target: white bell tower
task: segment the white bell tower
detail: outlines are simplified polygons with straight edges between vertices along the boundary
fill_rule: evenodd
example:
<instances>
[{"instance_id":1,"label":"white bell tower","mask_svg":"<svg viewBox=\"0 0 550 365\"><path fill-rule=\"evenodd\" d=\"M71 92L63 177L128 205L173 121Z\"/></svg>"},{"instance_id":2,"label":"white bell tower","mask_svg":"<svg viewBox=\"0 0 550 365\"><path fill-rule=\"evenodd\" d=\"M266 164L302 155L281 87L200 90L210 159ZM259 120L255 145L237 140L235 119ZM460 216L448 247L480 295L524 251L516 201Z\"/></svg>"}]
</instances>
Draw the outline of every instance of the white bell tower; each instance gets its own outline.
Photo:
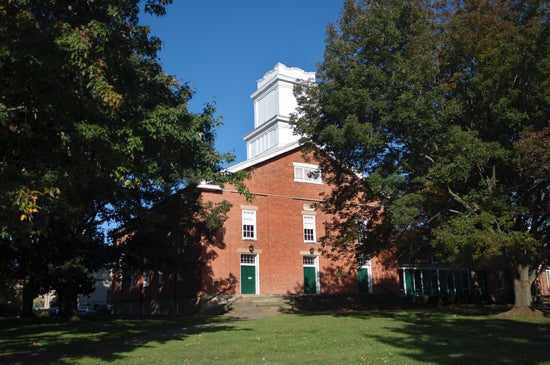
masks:
<instances>
[{"instance_id":1,"label":"white bell tower","mask_svg":"<svg viewBox=\"0 0 550 365\"><path fill-rule=\"evenodd\" d=\"M300 136L293 134L293 130L289 124L290 114L296 112L297 102L292 90L299 80L315 80L315 72L306 72L299 68L290 68L278 62L273 70L268 71L263 78L257 81L257 89L251 96L254 102L254 130L243 138L247 143L247 160L299 140Z\"/></svg>"}]
</instances>

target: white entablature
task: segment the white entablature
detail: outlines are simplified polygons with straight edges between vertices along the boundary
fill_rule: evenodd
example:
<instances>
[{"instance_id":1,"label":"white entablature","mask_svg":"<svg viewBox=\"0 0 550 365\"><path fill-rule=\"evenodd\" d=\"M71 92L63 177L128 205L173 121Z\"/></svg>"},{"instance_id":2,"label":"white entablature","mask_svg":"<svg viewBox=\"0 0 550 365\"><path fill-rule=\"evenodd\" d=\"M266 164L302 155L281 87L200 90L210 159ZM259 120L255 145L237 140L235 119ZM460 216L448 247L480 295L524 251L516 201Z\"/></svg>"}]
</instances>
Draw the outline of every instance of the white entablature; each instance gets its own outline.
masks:
<instances>
[{"instance_id":1,"label":"white entablature","mask_svg":"<svg viewBox=\"0 0 550 365\"><path fill-rule=\"evenodd\" d=\"M290 68L281 63L277 63L273 70L268 71L257 83L257 89L251 96L254 102L254 130L243 138L247 143L247 160L297 141L301 138L294 134L289 122L291 113L296 112L297 102L292 90L299 80L315 80L315 73L306 71L295 67Z\"/></svg>"}]
</instances>

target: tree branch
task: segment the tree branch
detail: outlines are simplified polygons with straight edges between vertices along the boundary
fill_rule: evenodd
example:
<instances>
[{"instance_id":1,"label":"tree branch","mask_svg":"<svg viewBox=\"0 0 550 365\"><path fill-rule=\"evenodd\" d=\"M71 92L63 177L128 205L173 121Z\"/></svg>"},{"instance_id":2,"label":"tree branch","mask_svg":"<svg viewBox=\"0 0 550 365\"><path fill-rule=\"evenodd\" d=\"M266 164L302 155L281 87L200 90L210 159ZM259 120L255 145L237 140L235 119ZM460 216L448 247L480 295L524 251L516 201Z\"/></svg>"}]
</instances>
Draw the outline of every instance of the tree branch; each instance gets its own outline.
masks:
<instances>
[{"instance_id":1,"label":"tree branch","mask_svg":"<svg viewBox=\"0 0 550 365\"><path fill-rule=\"evenodd\" d=\"M471 206L464 201L459 195L455 193L451 190L450 186L447 186L448 193L452 196L454 200L461 204L463 206L469 211L470 211L474 212L479 210L479 208L476 203L474 206Z\"/></svg>"}]
</instances>

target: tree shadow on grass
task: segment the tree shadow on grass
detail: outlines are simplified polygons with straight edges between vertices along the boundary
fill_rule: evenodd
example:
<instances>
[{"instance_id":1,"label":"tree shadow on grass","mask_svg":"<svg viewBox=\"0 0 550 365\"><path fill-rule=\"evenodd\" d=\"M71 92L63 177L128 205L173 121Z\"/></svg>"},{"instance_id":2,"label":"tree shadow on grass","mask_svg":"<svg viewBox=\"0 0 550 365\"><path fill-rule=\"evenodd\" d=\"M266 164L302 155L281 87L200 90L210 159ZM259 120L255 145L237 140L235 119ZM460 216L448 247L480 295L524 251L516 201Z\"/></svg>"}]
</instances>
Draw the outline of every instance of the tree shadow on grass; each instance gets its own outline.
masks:
<instances>
[{"instance_id":1,"label":"tree shadow on grass","mask_svg":"<svg viewBox=\"0 0 550 365\"><path fill-rule=\"evenodd\" d=\"M48 319L22 320L0 320L0 365L54 364L72 363L81 358L90 358L97 359L98 363L107 362L124 359L126 354L139 348L145 348L149 342L162 343L174 340L184 340L188 335L198 333L235 330L229 321L220 322L208 317L197 317L186 318L178 317L101 320L70 322L59 322Z\"/></svg>"},{"instance_id":2,"label":"tree shadow on grass","mask_svg":"<svg viewBox=\"0 0 550 365\"><path fill-rule=\"evenodd\" d=\"M550 319L532 320L520 320L502 319L492 315L480 315L480 311L472 308L452 308L443 310L431 309L400 311L376 311L351 314L333 314L337 316L357 316L374 319L388 319L387 324L374 333L364 334L369 341L375 341L386 346L402 356L421 363L448 365L459 364L463 365L518 364L525 365L550 363L550 352L547 347L550 342Z\"/></svg>"}]
</instances>

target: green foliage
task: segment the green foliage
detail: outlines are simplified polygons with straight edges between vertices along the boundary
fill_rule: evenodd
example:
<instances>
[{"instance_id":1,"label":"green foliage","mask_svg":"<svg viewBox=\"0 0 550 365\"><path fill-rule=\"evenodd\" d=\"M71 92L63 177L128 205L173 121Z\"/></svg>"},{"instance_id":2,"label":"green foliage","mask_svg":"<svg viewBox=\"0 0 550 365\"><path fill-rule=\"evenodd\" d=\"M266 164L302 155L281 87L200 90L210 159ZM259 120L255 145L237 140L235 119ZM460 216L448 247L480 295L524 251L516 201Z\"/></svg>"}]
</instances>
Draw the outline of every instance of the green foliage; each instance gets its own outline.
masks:
<instances>
[{"instance_id":1,"label":"green foliage","mask_svg":"<svg viewBox=\"0 0 550 365\"><path fill-rule=\"evenodd\" d=\"M499 263L515 270L519 265L527 266L532 274L550 259L549 236L550 221L548 139L550 115L549 83L550 77L550 7L547 1L506 0L494 2L476 1L359 1L347 0L338 24L329 26L324 62L318 67L318 84L304 84L297 88L300 115L293 120L297 130L305 136L304 142L325 158L324 171L337 186L347 179L354 180L352 189L338 189L326 203L324 209L347 220L375 213L374 218L385 230L384 234L370 226L371 250L397 246L410 251L412 242L419 247L431 243L448 263L472 267ZM355 236L328 232L325 241L348 249L351 243L334 238ZM342 231L354 230L352 224L339 224ZM360 203L351 209L349 202Z\"/></svg>"},{"instance_id":2,"label":"green foliage","mask_svg":"<svg viewBox=\"0 0 550 365\"><path fill-rule=\"evenodd\" d=\"M214 150L215 129L220 123L211 104L199 113L192 113L186 108L193 93L187 85L164 73L157 57L161 41L149 35L149 26L139 24L140 3L132 0L92 2L82 0L67 2L21 0L0 3L0 167L0 225L2 237L2 252L19 262L20 276L49 276L56 268L44 269L42 262L51 263L66 255L58 265L79 276L64 265L76 257L87 257L80 263L82 278L97 265L93 253L100 253L104 244L99 237L102 223L115 221L120 224L130 222L184 187L206 180L221 184L229 182L238 183L240 176L222 172L224 165L234 157ZM162 15L169 0L148 0L143 5L146 12ZM43 242L52 249L37 255L37 243ZM48 280L40 280L39 290L47 290ZM73 246L87 242L85 253ZM57 242L72 242L63 251ZM3 264L0 271L7 274L11 271Z\"/></svg>"},{"instance_id":3,"label":"green foliage","mask_svg":"<svg viewBox=\"0 0 550 365\"><path fill-rule=\"evenodd\" d=\"M199 191L192 185L174 194L127 222L124 228L114 233L115 237L120 243L117 247L117 255L119 259L116 266L119 275L131 274L137 271L142 272L150 270L173 274L182 274L190 268L196 269L201 251L201 238L207 238L211 244L217 244L217 236L221 229L226 218L226 214L230 208L230 204L225 201L217 204L201 201Z\"/></svg>"}]
</instances>

